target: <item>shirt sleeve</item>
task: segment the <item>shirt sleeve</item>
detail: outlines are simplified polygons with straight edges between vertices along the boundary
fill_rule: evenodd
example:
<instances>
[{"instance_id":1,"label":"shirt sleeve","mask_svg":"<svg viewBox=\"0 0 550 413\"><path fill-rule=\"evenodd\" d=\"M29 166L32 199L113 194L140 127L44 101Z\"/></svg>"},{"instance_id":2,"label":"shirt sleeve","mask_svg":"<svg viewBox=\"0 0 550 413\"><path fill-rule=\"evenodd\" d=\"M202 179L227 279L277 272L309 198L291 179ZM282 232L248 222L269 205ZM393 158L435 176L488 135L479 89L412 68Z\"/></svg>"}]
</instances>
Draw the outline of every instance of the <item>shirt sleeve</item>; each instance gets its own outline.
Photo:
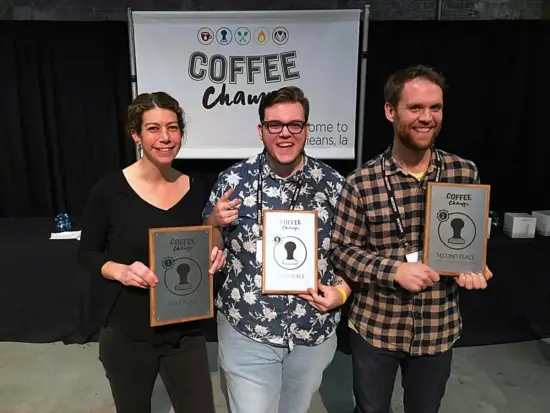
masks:
<instances>
[{"instance_id":1,"label":"shirt sleeve","mask_svg":"<svg viewBox=\"0 0 550 413\"><path fill-rule=\"evenodd\" d=\"M473 171L473 178L474 184L480 184L481 182L481 181L478 169L476 165L472 163Z\"/></svg>"},{"instance_id":2,"label":"shirt sleeve","mask_svg":"<svg viewBox=\"0 0 550 413\"><path fill-rule=\"evenodd\" d=\"M395 274L401 261L380 256L369 252L364 249L368 242L368 234L366 218L367 211L358 192L353 183L353 178L349 177L344 184L340 198L336 208L331 239L332 261L336 269L344 272L349 279L355 282L369 284L377 284L383 287L395 289Z\"/></svg>"},{"instance_id":3,"label":"shirt sleeve","mask_svg":"<svg viewBox=\"0 0 550 413\"><path fill-rule=\"evenodd\" d=\"M108 260L106 252L106 241L109 224L108 211L108 205L104 194L104 190L101 185L96 185L91 190L86 203L82 217L81 232L81 236L78 253L79 264L93 275L97 274L101 275L101 269Z\"/></svg>"}]
</instances>

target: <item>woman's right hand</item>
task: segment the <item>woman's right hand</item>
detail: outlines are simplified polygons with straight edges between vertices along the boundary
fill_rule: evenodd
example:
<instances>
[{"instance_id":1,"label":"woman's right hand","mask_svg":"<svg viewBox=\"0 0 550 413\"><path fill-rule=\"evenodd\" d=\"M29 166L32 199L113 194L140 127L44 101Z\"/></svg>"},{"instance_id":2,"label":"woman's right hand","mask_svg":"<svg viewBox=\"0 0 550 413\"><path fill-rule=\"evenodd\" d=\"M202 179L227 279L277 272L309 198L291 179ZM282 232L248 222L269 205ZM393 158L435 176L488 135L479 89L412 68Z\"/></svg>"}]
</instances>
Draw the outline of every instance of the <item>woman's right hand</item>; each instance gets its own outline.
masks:
<instances>
[{"instance_id":1,"label":"woman's right hand","mask_svg":"<svg viewBox=\"0 0 550 413\"><path fill-rule=\"evenodd\" d=\"M117 275L116 279L124 285L127 286L133 286L142 288L146 288L155 287L158 282L158 279L152 271L146 266L142 263L137 261L130 265L126 265L122 266L120 273Z\"/></svg>"}]
</instances>

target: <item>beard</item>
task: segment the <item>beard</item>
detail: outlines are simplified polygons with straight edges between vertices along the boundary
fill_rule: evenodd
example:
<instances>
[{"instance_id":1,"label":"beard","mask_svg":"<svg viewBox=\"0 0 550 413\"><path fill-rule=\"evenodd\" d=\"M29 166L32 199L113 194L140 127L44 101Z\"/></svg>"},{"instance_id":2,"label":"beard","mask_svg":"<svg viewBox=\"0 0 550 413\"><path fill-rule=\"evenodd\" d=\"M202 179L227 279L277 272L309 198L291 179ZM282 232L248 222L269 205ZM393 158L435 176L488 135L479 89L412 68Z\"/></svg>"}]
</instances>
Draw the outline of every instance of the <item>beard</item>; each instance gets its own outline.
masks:
<instances>
[{"instance_id":1,"label":"beard","mask_svg":"<svg viewBox=\"0 0 550 413\"><path fill-rule=\"evenodd\" d=\"M434 143L440 131L440 127L436 125L432 130L430 139L424 140L419 140L414 137L412 133L409 132L402 129L397 129L397 136L401 144L405 147L413 151L417 152L421 152L426 150L430 148Z\"/></svg>"}]
</instances>

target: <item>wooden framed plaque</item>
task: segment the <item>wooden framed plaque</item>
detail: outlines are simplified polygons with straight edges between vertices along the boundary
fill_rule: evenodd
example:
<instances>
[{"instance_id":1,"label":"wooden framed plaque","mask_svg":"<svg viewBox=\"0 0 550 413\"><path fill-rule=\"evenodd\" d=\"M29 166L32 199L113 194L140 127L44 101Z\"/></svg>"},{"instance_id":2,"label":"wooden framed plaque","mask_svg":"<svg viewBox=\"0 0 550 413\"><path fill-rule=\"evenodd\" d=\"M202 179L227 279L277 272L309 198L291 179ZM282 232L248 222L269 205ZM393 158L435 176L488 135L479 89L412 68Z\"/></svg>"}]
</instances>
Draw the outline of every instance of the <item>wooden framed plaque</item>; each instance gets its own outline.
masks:
<instances>
[{"instance_id":1,"label":"wooden framed plaque","mask_svg":"<svg viewBox=\"0 0 550 413\"><path fill-rule=\"evenodd\" d=\"M149 249L151 269L160 280L155 287L150 289L150 323L152 327L210 318L214 316L213 301L213 278L209 273L211 262L210 257L213 246L213 230L211 226L192 226L188 227L153 228L149 230Z\"/></svg>"},{"instance_id":2,"label":"wooden framed plaque","mask_svg":"<svg viewBox=\"0 0 550 413\"><path fill-rule=\"evenodd\" d=\"M262 279L262 294L294 294L307 293L309 288L317 291L318 273L318 230L317 211L296 211L264 210L263 215Z\"/></svg>"},{"instance_id":3,"label":"wooden framed plaque","mask_svg":"<svg viewBox=\"0 0 550 413\"><path fill-rule=\"evenodd\" d=\"M426 201L423 263L439 274L455 276L461 273L475 273L484 272L486 267L486 256L489 220L490 185L442 183L429 182Z\"/></svg>"}]
</instances>

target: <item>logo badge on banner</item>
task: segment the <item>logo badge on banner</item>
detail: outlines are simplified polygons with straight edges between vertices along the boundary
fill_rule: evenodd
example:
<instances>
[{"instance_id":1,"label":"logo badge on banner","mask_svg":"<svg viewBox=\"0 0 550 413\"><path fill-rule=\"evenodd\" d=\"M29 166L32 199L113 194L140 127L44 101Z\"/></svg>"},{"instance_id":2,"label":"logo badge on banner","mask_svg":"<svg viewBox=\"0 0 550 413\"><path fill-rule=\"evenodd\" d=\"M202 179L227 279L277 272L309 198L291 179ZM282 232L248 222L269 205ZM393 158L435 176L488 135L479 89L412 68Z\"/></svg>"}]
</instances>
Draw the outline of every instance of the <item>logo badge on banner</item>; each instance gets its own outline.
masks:
<instances>
[{"instance_id":1,"label":"logo badge on banner","mask_svg":"<svg viewBox=\"0 0 550 413\"><path fill-rule=\"evenodd\" d=\"M249 43L250 41L250 32L247 28L243 27L239 27L235 32L235 34L236 42L241 45L245 45Z\"/></svg>"},{"instance_id":2,"label":"logo badge on banner","mask_svg":"<svg viewBox=\"0 0 550 413\"><path fill-rule=\"evenodd\" d=\"M278 28L274 29L272 35L274 43L278 45L282 45L286 43L288 41L289 35L288 30L283 27L276 27Z\"/></svg>"},{"instance_id":3,"label":"logo badge on banner","mask_svg":"<svg viewBox=\"0 0 550 413\"><path fill-rule=\"evenodd\" d=\"M269 41L269 32L266 28L262 27L255 29L254 37L255 41L260 45L264 45L268 43Z\"/></svg>"},{"instance_id":4,"label":"logo badge on banner","mask_svg":"<svg viewBox=\"0 0 550 413\"><path fill-rule=\"evenodd\" d=\"M322 159L355 159L356 112L361 10L318 10L294 12L295 11L271 11L213 12L132 12L138 93L164 91L176 97L186 113L186 140L177 158L214 159L241 159L261 153L262 143L257 134L258 116L258 105L267 93L286 86L299 86L312 104L305 151L310 155Z\"/></svg>"},{"instance_id":5,"label":"logo badge on banner","mask_svg":"<svg viewBox=\"0 0 550 413\"><path fill-rule=\"evenodd\" d=\"M213 41L214 37L213 31L210 28L204 27L199 30L198 35L198 39L201 44L205 45L209 45Z\"/></svg>"},{"instance_id":6,"label":"logo badge on banner","mask_svg":"<svg viewBox=\"0 0 550 413\"><path fill-rule=\"evenodd\" d=\"M216 33L216 38L219 44L224 45L226 45L230 43L232 39L232 33L228 28L225 27L219 28Z\"/></svg>"}]
</instances>

